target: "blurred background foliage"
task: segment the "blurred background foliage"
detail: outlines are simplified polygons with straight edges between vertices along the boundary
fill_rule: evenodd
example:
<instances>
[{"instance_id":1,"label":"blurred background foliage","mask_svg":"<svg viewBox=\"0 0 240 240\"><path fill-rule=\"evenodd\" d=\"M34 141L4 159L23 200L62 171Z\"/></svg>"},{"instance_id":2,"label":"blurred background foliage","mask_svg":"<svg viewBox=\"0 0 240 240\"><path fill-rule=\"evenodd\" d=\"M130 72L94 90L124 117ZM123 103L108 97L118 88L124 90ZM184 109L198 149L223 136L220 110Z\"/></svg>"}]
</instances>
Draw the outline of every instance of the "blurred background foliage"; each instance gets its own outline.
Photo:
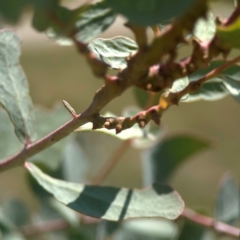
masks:
<instances>
[{"instance_id":1,"label":"blurred background foliage","mask_svg":"<svg viewBox=\"0 0 240 240\"><path fill-rule=\"evenodd\" d=\"M239 126L240 118L239 104L230 96L218 101L200 101L188 103L182 103L178 106L171 107L163 116L162 127L167 131L167 135L186 134L203 137L211 142L211 148L194 156L179 167L171 180L171 184L182 196L187 206L196 209L200 209L205 213L212 216L220 178L228 170L238 183L240 175L239 171L240 167L239 157L240 153L240 130ZM22 48L21 63L29 82L31 96L35 105L40 106L46 111L51 113L53 119L57 110L52 110L63 99L68 101L78 113L82 112L91 101L95 91L103 84L101 80L95 78L83 57L79 55L74 46L63 47L48 39L46 35L35 31L31 26L32 10L27 8L17 25L10 25L0 20L0 27L13 29L22 41ZM88 175L92 179L122 142L102 134L94 133L83 133L79 136L82 149L87 156L86 170L91 164L91 170ZM26 182L26 171L21 168L15 168L0 174L0 201L5 202L13 198L21 199L26 205L30 206L30 211L35 212L41 208L35 197ZM141 171L142 166L141 153L138 149L131 148L124 155L104 183L105 185L141 188L143 181ZM137 105L133 93L133 89L129 89L119 98L110 103L103 111L110 111L117 115L121 114L122 110L129 105ZM119 18L101 37L110 37L121 35L133 38L132 33L123 26L124 19ZM226 17L233 11L232 1L213 1L214 14ZM52 131L71 117L67 115L60 119L53 125ZM81 1L63 1L64 5L72 7L79 5ZM191 49L182 48L180 58L189 54ZM8 145L7 140L0 138L0 146L4 148ZM235 56L236 52L232 52L230 56ZM38 130L43 126L37 125ZM80 177L74 181L81 181ZM148 36L153 37L150 31ZM61 146L58 151L63 150ZM44 121L48 122L47 117Z\"/></svg>"}]
</instances>

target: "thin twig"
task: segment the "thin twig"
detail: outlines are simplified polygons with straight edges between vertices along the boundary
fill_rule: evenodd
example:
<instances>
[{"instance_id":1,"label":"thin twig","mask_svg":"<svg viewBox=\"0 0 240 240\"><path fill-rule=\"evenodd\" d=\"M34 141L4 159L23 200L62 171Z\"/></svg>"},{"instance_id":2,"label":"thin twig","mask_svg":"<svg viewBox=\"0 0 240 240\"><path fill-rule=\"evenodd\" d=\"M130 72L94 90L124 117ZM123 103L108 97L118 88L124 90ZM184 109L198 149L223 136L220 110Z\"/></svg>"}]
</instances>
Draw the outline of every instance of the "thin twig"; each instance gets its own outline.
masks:
<instances>
[{"instance_id":1,"label":"thin twig","mask_svg":"<svg viewBox=\"0 0 240 240\"><path fill-rule=\"evenodd\" d=\"M181 91L175 94L177 94L180 100L184 95L185 95L189 93L198 91L200 88L202 84L211 79L219 75L225 70L231 66L235 64L240 61L240 56L237 57L225 63L219 67L211 71L201 78L195 81L190 82L186 88L185 88Z\"/></svg>"},{"instance_id":2,"label":"thin twig","mask_svg":"<svg viewBox=\"0 0 240 240\"><path fill-rule=\"evenodd\" d=\"M185 208L181 216L189 220L207 228L211 228L215 230L217 232L221 234L222 234L234 237L240 237L240 229L221 222L216 222L213 218L199 214L190 209L186 208Z\"/></svg>"}]
</instances>

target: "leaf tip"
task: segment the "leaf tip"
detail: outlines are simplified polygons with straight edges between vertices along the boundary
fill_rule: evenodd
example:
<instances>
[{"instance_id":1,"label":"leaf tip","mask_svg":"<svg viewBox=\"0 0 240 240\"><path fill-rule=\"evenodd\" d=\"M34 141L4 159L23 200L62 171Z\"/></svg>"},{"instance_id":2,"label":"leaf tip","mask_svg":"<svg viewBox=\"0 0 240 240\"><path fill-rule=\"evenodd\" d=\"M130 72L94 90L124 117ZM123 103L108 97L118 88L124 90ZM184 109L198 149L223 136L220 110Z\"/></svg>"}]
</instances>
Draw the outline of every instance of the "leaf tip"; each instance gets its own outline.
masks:
<instances>
[{"instance_id":1,"label":"leaf tip","mask_svg":"<svg viewBox=\"0 0 240 240\"><path fill-rule=\"evenodd\" d=\"M25 162L24 165L25 168L29 170L31 168L31 164L29 162Z\"/></svg>"}]
</instances>

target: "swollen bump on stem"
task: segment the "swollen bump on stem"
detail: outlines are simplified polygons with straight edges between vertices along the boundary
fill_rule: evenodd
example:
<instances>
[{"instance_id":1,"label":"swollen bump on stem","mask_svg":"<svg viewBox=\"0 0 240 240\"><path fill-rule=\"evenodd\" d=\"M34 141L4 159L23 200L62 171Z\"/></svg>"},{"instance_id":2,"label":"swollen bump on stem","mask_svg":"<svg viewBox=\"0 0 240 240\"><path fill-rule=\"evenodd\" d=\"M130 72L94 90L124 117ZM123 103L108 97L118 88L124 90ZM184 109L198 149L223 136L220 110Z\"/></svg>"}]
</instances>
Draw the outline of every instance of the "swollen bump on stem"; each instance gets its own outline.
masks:
<instances>
[{"instance_id":1,"label":"swollen bump on stem","mask_svg":"<svg viewBox=\"0 0 240 240\"><path fill-rule=\"evenodd\" d=\"M104 123L104 127L108 129L110 129L110 121L109 123L108 121Z\"/></svg>"},{"instance_id":2,"label":"swollen bump on stem","mask_svg":"<svg viewBox=\"0 0 240 240\"><path fill-rule=\"evenodd\" d=\"M117 123L115 130L116 130L116 134L119 134L123 129L122 125L120 122L118 125Z\"/></svg>"},{"instance_id":3,"label":"swollen bump on stem","mask_svg":"<svg viewBox=\"0 0 240 240\"><path fill-rule=\"evenodd\" d=\"M140 128L144 128L146 126L146 122L144 120L140 120L139 122L138 120L138 124Z\"/></svg>"},{"instance_id":4,"label":"swollen bump on stem","mask_svg":"<svg viewBox=\"0 0 240 240\"><path fill-rule=\"evenodd\" d=\"M152 88L154 86L150 83L149 82L146 86L146 88L149 92Z\"/></svg>"},{"instance_id":5,"label":"swollen bump on stem","mask_svg":"<svg viewBox=\"0 0 240 240\"><path fill-rule=\"evenodd\" d=\"M155 110L151 110L150 115L151 113L151 118L154 122L155 124L160 125L160 116L156 110L154 109Z\"/></svg>"}]
</instances>

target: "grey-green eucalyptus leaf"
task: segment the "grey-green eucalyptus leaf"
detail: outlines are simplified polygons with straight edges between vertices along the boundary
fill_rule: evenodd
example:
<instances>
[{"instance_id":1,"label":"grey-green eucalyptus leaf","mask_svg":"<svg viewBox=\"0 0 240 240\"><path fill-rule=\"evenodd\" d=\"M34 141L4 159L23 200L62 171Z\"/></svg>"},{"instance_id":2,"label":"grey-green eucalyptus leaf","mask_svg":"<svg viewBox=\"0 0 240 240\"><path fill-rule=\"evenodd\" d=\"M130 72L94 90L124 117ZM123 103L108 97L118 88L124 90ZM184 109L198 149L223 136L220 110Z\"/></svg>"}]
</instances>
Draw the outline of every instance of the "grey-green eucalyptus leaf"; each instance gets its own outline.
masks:
<instances>
[{"instance_id":1,"label":"grey-green eucalyptus leaf","mask_svg":"<svg viewBox=\"0 0 240 240\"><path fill-rule=\"evenodd\" d=\"M144 185L148 185L154 182L166 182L174 171L176 170L179 165L185 161L191 156L201 150L205 149L209 147L209 143L204 140L189 136L180 135L178 136L172 137L164 139L148 150L142 155L144 174Z\"/></svg>"},{"instance_id":2,"label":"grey-green eucalyptus leaf","mask_svg":"<svg viewBox=\"0 0 240 240\"><path fill-rule=\"evenodd\" d=\"M82 12L75 24L78 31L77 32L77 39L84 42L88 42L103 32L109 27L112 25L116 18L116 14L110 9L104 1L102 1L95 4L92 4L87 7L85 11Z\"/></svg>"},{"instance_id":3,"label":"grey-green eucalyptus leaf","mask_svg":"<svg viewBox=\"0 0 240 240\"><path fill-rule=\"evenodd\" d=\"M93 4L86 4L77 9L71 10L61 6L56 9L56 13L61 20L61 21L65 23L66 27L65 31L52 23L52 25L47 31L48 36L53 39L57 41L60 45L68 45L72 44L71 39L67 36L69 31L73 30L76 32L76 36L77 40L84 42L88 42L96 37L103 32L109 27L113 24L116 18L116 14L108 7L104 1L100 2Z\"/></svg>"},{"instance_id":4,"label":"grey-green eucalyptus leaf","mask_svg":"<svg viewBox=\"0 0 240 240\"><path fill-rule=\"evenodd\" d=\"M89 46L90 50L94 52L98 58L108 64L111 68L116 69L126 68L127 64L126 58L135 53L137 51L138 47L136 43L132 40L130 38L124 37L115 37L111 39L107 39L99 38L90 42Z\"/></svg>"},{"instance_id":5,"label":"grey-green eucalyptus leaf","mask_svg":"<svg viewBox=\"0 0 240 240\"><path fill-rule=\"evenodd\" d=\"M165 1L167 0L130 0L132 1L126 0L105 0L109 7L110 7L117 13L124 15L127 19L135 24L140 25L153 25L161 23L185 13L190 7L194 4L195 0L187 0L181 1L171 0Z\"/></svg>"},{"instance_id":6,"label":"grey-green eucalyptus leaf","mask_svg":"<svg viewBox=\"0 0 240 240\"><path fill-rule=\"evenodd\" d=\"M224 76L223 78L223 82L225 86L230 93L234 98L236 100L239 102L240 102L240 79L236 79L228 76Z\"/></svg>"},{"instance_id":7,"label":"grey-green eucalyptus leaf","mask_svg":"<svg viewBox=\"0 0 240 240\"><path fill-rule=\"evenodd\" d=\"M240 66L236 65L233 65L228 68L222 72L220 76L214 78L209 81L208 81L202 85L200 90L197 92L190 94L186 100L186 102L194 101L199 100L209 100L207 101L217 100L221 99L229 95L229 91L235 87L230 85L231 82L233 85L237 84L240 79ZM221 66L227 62L220 60L216 60L218 61L213 61L211 62L209 67L207 68L202 68L197 71L189 76L189 81L195 81L203 77L208 73L213 70ZM230 79L228 85L226 80L225 79ZM232 82L231 79L237 80L235 81L237 82Z\"/></svg>"},{"instance_id":8,"label":"grey-green eucalyptus leaf","mask_svg":"<svg viewBox=\"0 0 240 240\"><path fill-rule=\"evenodd\" d=\"M24 143L29 140L34 140L36 137L33 107L31 99L29 95L29 91L28 84L26 77L19 63L20 51L20 40L12 31L4 30L0 32L0 101L1 105L5 108L8 113L11 120L15 128L15 132L20 141Z\"/></svg>"},{"instance_id":9,"label":"grey-green eucalyptus leaf","mask_svg":"<svg viewBox=\"0 0 240 240\"><path fill-rule=\"evenodd\" d=\"M240 217L239 195L239 191L237 186L234 182L232 178L227 173L222 179L219 190L217 196L215 207L215 220L220 221L234 226L238 221Z\"/></svg>"},{"instance_id":10,"label":"grey-green eucalyptus leaf","mask_svg":"<svg viewBox=\"0 0 240 240\"><path fill-rule=\"evenodd\" d=\"M64 178L66 181L77 182L85 182L87 178L90 166L90 162L87 155L84 151L84 150L79 143L76 138L77 137L72 137L65 145L63 151L63 163L62 169Z\"/></svg>"},{"instance_id":11,"label":"grey-green eucalyptus leaf","mask_svg":"<svg viewBox=\"0 0 240 240\"><path fill-rule=\"evenodd\" d=\"M42 108L39 107L35 109L36 121L37 119L38 133L39 137L43 137L45 136L67 122L67 121L71 119L70 115L65 108L61 105L57 105L52 109L51 110ZM46 149L30 158L30 160L34 162L35 161L43 164L47 167L52 170L54 170L58 169L62 161L63 154L64 150L64 146L71 137L72 136L69 136L61 141Z\"/></svg>"},{"instance_id":12,"label":"grey-green eucalyptus leaf","mask_svg":"<svg viewBox=\"0 0 240 240\"><path fill-rule=\"evenodd\" d=\"M16 227L22 227L30 222L30 213L25 203L17 199L10 199L4 203L3 206L3 215L7 217Z\"/></svg>"},{"instance_id":13,"label":"grey-green eucalyptus leaf","mask_svg":"<svg viewBox=\"0 0 240 240\"><path fill-rule=\"evenodd\" d=\"M36 117L37 132L39 137L43 137L56 129L68 121L71 117L70 115L62 105L56 105L52 110L46 109L37 106L34 110ZM0 159L3 159L21 150L23 146L18 140L15 136L13 126L9 120L7 113L2 109L0 109L0 136L1 134L0 143ZM58 169L62 161L63 156L64 152L64 145L72 138L70 136L39 153L30 158L31 161L35 161L44 164L48 169L54 170ZM48 160L51 159L51 161Z\"/></svg>"},{"instance_id":14,"label":"grey-green eucalyptus leaf","mask_svg":"<svg viewBox=\"0 0 240 240\"><path fill-rule=\"evenodd\" d=\"M217 79L218 78L208 81L201 86L200 90L194 93L189 94L185 100L183 101L188 102L196 101L200 100L213 101L219 100L229 95L229 92L225 86L225 85L221 79Z\"/></svg>"},{"instance_id":15,"label":"grey-green eucalyptus leaf","mask_svg":"<svg viewBox=\"0 0 240 240\"><path fill-rule=\"evenodd\" d=\"M189 80L188 77L185 77L175 80L170 90L170 91L174 93L178 92L182 90L189 84ZM187 99L188 98L188 94L184 96L181 99L181 101L183 101Z\"/></svg>"},{"instance_id":16,"label":"grey-green eucalyptus leaf","mask_svg":"<svg viewBox=\"0 0 240 240\"><path fill-rule=\"evenodd\" d=\"M54 198L51 198L49 203L52 208L56 210L56 212L60 215L68 222L70 226L75 227L79 227L80 221L79 223L79 219L77 213L64 205L58 201Z\"/></svg>"},{"instance_id":17,"label":"grey-green eucalyptus leaf","mask_svg":"<svg viewBox=\"0 0 240 240\"><path fill-rule=\"evenodd\" d=\"M169 219L175 219L182 213L184 206L183 201L177 192L167 185L158 184L154 184L147 189L139 190L111 187L97 186L86 185L73 183L55 179L45 174L32 163L26 163L25 165L28 170L37 181L44 188L62 203L73 209L86 215L112 221L117 221L130 218L149 217L161 217Z\"/></svg>"}]
</instances>

